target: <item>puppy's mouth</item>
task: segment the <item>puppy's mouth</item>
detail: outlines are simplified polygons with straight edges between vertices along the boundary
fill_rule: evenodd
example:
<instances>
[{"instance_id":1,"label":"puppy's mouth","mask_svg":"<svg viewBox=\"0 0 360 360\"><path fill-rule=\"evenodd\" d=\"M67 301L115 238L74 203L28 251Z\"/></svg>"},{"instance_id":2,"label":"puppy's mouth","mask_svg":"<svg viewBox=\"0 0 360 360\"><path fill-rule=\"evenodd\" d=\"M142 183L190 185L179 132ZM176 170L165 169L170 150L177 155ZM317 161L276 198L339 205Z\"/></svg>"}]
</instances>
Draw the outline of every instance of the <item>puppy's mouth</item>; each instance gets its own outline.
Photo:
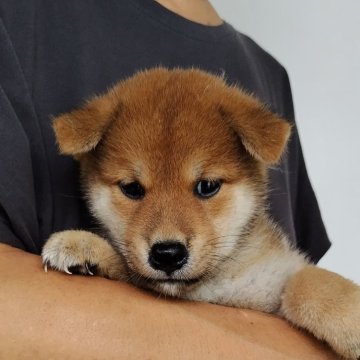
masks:
<instances>
[{"instance_id":1,"label":"puppy's mouth","mask_svg":"<svg viewBox=\"0 0 360 360\"><path fill-rule=\"evenodd\" d=\"M173 284L178 285L189 286L197 283L201 280L200 278L184 279L174 279L171 278L167 279L147 279L148 282L154 284Z\"/></svg>"},{"instance_id":2,"label":"puppy's mouth","mask_svg":"<svg viewBox=\"0 0 360 360\"><path fill-rule=\"evenodd\" d=\"M161 294L177 297L184 293L191 290L193 286L195 286L201 281L201 277L191 278L172 278L170 277L165 279L161 279L145 277L140 275L135 279L134 284L141 287L149 289Z\"/></svg>"},{"instance_id":3,"label":"puppy's mouth","mask_svg":"<svg viewBox=\"0 0 360 360\"><path fill-rule=\"evenodd\" d=\"M175 279L171 278L165 279L155 279L149 278L151 279L146 279L145 283L145 287L154 291L158 293L170 296L180 297L192 289L201 280L200 278L182 279Z\"/></svg>"}]
</instances>

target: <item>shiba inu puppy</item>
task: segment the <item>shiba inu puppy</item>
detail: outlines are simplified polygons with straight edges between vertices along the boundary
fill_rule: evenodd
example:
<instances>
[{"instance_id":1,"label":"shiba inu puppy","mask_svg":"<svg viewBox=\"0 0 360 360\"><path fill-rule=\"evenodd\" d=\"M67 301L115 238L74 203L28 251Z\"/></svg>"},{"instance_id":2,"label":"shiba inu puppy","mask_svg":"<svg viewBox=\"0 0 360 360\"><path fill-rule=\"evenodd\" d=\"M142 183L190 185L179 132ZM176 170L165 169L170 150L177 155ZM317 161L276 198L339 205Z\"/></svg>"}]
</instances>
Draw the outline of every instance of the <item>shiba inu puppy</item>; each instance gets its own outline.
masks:
<instances>
[{"instance_id":1,"label":"shiba inu puppy","mask_svg":"<svg viewBox=\"0 0 360 360\"><path fill-rule=\"evenodd\" d=\"M360 359L360 288L349 280L310 264L304 255L291 246L285 234L271 220L266 211L266 195L267 167L278 162L283 152L290 133L290 124L267 110L259 101L235 88L227 85L222 79L198 70L169 70L158 68L139 73L120 83L103 96L95 97L81 108L55 119L54 128L61 153L73 156L80 162L83 187L92 213L100 221L107 233L106 239L86 231L65 231L53 234L45 244L42 254L45 268L49 267L69 273L96 274L113 279L125 280L160 293L187 299L253 309L278 314L298 326L307 329L320 339L327 341L333 349L345 358Z\"/></svg>"}]
</instances>

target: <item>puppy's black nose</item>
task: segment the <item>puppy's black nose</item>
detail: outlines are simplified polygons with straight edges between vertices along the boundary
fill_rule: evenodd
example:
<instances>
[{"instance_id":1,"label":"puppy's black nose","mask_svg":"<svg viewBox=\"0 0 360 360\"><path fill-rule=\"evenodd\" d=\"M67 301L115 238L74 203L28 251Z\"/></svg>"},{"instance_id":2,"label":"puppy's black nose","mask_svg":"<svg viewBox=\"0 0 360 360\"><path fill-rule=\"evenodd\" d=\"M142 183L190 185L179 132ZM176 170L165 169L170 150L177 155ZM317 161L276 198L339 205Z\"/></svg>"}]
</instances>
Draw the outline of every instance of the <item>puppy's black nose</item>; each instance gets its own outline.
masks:
<instances>
[{"instance_id":1,"label":"puppy's black nose","mask_svg":"<svg viewBox=\"0 0 360 360\"><path fill-rule=\"evenodd\" d=\"M161 270L165 272L169 275L176 270L180 269L187 262L188 256L188 252L186 248L182 243L174 241L167 241L165 242L160 242L153 245L150 251L149 256L149 262L151 266L156 270Z\"/></svg>"}]
</instances>

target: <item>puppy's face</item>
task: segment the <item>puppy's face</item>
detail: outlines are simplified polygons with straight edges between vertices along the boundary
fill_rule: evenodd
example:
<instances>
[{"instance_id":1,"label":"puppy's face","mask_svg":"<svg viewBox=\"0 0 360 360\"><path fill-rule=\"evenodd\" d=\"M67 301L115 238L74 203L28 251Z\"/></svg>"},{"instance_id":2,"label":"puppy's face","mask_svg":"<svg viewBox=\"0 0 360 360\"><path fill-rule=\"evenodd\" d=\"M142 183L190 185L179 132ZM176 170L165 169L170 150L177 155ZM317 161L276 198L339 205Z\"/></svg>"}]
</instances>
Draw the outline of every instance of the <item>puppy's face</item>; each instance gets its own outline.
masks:
<instances>
[{"instance_id":1,"label":"puppy's face","mask_svg":"<svg viewBox=\"0 0 360 360\"><path fill-rule=\"evenodd\" d=\"M240 240L241 236L257 213L263 196L266 164L277 161L285 144L289 132L288 125L262 108L258 102L234 89L227 87L222 80L196 70L173 70L158 69L138 74L119 85L103 97L95 99L84 108L58 118L54 124L59 144L64 153L75 155L81 162L83 179L91 209L111 235L112 244L124 255L132 280L139 284L170 295L178 295L203 279L215 273L219 263L226 259Z\"/></svg>"},{"instance_id":2,"label":"puppy's face","mask_svg":"<svg viewBox=\"0 0 360 360\"><path fill-rule=\"evenodd\" d=\"M104 139L90 160L86 172L88 194L91 206L95 214L110 231L115 246L124 254L130 268L133 272L158 290L172 294L210 274L216 269L217 263L230 254L240 234L251 218L258 201L259 186L262 180L258 164L246 153L234 132L223 124L220 114L203 108L200 102L186 111L183 107L179 113L167 117L167 107L154 112L134 108L126 116L126 121L117 121L112 124Z\"/></svg>"}]
</instances>

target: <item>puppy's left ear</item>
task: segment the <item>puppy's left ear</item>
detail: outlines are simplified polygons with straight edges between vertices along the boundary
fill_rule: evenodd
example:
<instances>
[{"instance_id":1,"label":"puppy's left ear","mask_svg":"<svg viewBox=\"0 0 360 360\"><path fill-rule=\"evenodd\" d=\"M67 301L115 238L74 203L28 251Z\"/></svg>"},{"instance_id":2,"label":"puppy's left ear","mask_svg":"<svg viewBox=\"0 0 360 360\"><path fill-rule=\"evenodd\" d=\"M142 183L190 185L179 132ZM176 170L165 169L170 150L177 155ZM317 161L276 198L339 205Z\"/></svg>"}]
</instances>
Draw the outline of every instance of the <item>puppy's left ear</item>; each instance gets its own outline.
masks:
<instances>
[{"instance_id":1,"label":"puppy's left ear","mask_svg":"<svg viewBox=\"0 0 360 360\"><path fill-rule=\"evenodd\" d=\"M248 95L236 88L228 88L225 96L220 99L220 111L224 118L236 132L240 138L246 150L256 159L268 165L276 163L280 160L282 153L283 153L291 131L291 126L287 121L272 113L259 101L253 97Z\"/></svg>"},{"instance_id":2,"label":"puppy's left ear","mask_svg":"<svg viewBox=\"0 0 360 360\"><path fill-rule=\"evenodd\" d=\"M82 107L71 112L61 115L54 119L53 126L61 154L72 155L76 158L80 155L84 154L95 148L112 122L119 114L121 107L116 88L112 88L107 94L96 97L89 101Z\"/></svg>"}]
</instances>

